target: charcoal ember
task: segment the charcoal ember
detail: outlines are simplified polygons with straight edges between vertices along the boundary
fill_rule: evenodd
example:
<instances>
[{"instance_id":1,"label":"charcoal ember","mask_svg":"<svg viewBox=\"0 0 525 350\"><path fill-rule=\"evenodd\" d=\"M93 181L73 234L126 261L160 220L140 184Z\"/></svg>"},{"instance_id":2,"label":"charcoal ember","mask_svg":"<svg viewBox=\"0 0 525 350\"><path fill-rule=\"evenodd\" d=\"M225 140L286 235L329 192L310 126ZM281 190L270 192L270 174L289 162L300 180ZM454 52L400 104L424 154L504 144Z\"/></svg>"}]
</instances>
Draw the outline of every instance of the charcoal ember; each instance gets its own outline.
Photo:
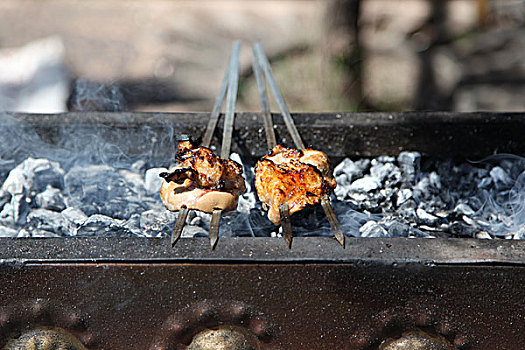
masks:
<instances>
[{"instance_id":1,"label":"charcoal ember","mask_svg":"<svg viewBox=\"0 0 525 350\"><path fill-rule=\"evenodd\" d=\"M355 204L359 204L360 209L361 208L366 208L367 206L367 202L369 198L368 194L360 192L348 191L347 196L351 203Z\"/></svg>"},{"instance_id":2,"label":"charcoal ember","mask_svg":"<svg viewBox=\"0 0 525 350\"><path fill-rule=\"evenodd\" d=\"M397 198L397 192L399 192L395 189L390 188L386 188L384 189L380 189L378 193L378 197L382 199L382 206L384 210L393 210L394 204L394 202Z\"/></svg>"},{"instance_id":3,"label":"charcoal ember","mask_svg":"<svg viewBox=\"0 0 525 350\"><path fill-rule=\"evenodd\" d=\"M425 200L429 200L432 196L432 194L439 193L441 193L431 186L431 182L428 176L424 176L413 187L413 197L417 199L419 201Z\"/></svg>"},{"instance_id":4,"label":"charcoal ember","mask_svg":"<svg viewBox=\"0 0 525 350\"><path fill-rule=\"evenodd\" d=\"M130 217L126 221L126 226L129 227L132 232L141 232L141 236L150 237L147 233L142 232L140 228L140 220L141 214L137 213L130 215Z\"/></svg>"},{"instance_id":5,"label":"charcoal ember","mask_svg":"<svg viewBox=\"0 0 525 350\"><path fill-rule=\"evenodd\" d=\"M136 194L126 181L114 168L104 165L92 165L85 167L74 167L65 175L65 188L64 192L69 206L78 207L89 216L96 214L100 214L108 216L117 216L126 220L131 215L131 211L143 207L140 205L133 205L131 209L125 208L128 204L128 199Z\"/></svg>"},{"instance_id":6,"label":"charcoal ember","mask_svg":"<svg viewBox=\"0 0 525 350\"><path fill-rule=\"evenodd\" d=\"M189 223L189 225L197 226L201 226L202 222L202 219L199 217L197 216L193 218Z\"/></svg>"},{"instance_id":7,"label":"charcoal ember","mask_svg":"<svg viewBox=\"0 0 525 350\"><path fill-rule=\"evenodd\" d=\"M376 237L374 238L388 237L389 235L388 231L378 223L374 221L367 221L359 230L360 236L363 237Z\"/></svg>"},{"instance_id":8,"label":"charcoal ember","mask_svg":"<svg viewBox=\"0 0 525 350\"><path fill-rule=\"evenodd\" d=\"M479 231L477 228L467 225L466 223L457 221L457 222L452 223L449 227L449 231L452 235L460 237L468 237L470 238L475 237L476 233Z\"/></svg>"},{"instance_id":9,"label":"charcoal ember","mask_svg":"<svg viewBox=\"0 0 525 350\"><path fill-rule=\"evenodd\" d=\"M0 225L0 238L8 238L17 237L18 233L18 229L13 228L8 226Z\"/></svg>"},{"instance_id":10,"label":"charcoal ember","mask_svg":"<svg viewBox=\"0 0 525 350\"><path fill-rule=\"evenodd\" d=\"M124 169L122 169L118 172L127 183L130 188L136 195L140 196L144 196L146 193L145 183L143 178L140 174Z\"/></svg>"},{"instance_id":11,"label":"charcoal ember","mask_svg":"<svg viewBox=\"0 0 525 350\"><path fill-rule=\"evenodd\" d=\"M35 202L37 207L57 211L61 211L65 209L66 205L65 200L60 190L49 185L48 185L44 191L40 193L35 196Z\"/></svg>"},{"instance_id":12,"label":"charcoal ember","mask_svg":"<svg viewBox=\"0 0 525 350\"><path fill-rule=\"evenodd\" d=\"M396 166L392 170L388 175L385 182L385 186L388 187L392 188L401 186L403 178L403 176L402 172L400 168Z\"/></svg>"},{"instance_id":13,"label":"charcoal ember","mask_svg":"<svg viewBox=\"0 0 525 350\"><path fill-rule=\"evenodd\" d=\"M190 210L187 215L185 223L187 224L191 224L192 221L197 217L201 218L200 217L197 213L199 212L196 210ZM178 211L177 214L175 215L178 215Z\"/></svg>"},{"instance_id":14,"label":"charcoal ember","mask_svg":"<svg viewBox=\"0 0 525 350\"><path fill-rule=\"evenodd\" d=\"M397 207L398 207L404 203L408 200L411 199L413 194L411 189L405 188L404 189L400 189L400 190L396 192L395 203Z\"/></svg>"},{"instance_id":15,"label":"charcoal ember","mask_svg":"<svg viewBox=\"0 0 525 350\"><path fill-rule=\"evenodd\" d=\"M393 163L389 162L388 163L384 163L377 161L375 159L371 161L372 167L371 165L370 172L371 176L375 178L381 183L383 183L396 167Z\"/></svg>"},{"instance_id":16,"label":"charcoal ember","mask_svg":"<svg viewBox=\"0 0 525 350\"><path fill-rule=\"evenodd\" d=\"M297 234L302 236L309 235L313 234L314 231L316 235L325 235L330 233L326 230L329 226L324 211L321 206L310 206L296 213L291 216L291 224L294 230L294 234ZM324 222L328 225L323 225ZM312 228L316 228L313 231Z\"/></svg>"},{"instance_id":17,"label":"charcoal ember","mask_svg":"<svg viewBox=\"0 0 525 350\"><path fill-rule=\"evenodd\" d=\"M204 226L208 226L209 227L211 220L211 214L196 210L194 210L195 215L200 217L202 222ZM190 213L192 212L191 210Z\"/></svg>"},{"instance_id":18,"label":"charcoal ember","mask_svg":"<svg viewBox=\"0 0 525 350\"><path fill-rule=\"evenodd\" d=\"M28 234L29 235L25 237L40 238L54 238L63 237L62 235L58 234L55 232L39 229L30 229L24 234ZM20 236L20 231L19 234Z\"/></svg>"},{"instance_id":19,"label":"charcoal ember","mask_svg":"<svg viewBox=\"0 0 525 350\"><path fill-rule=\"evenodd\" d=\"M429 184L430 188L434 190L434 192L441 190L442 186L441 181L441 177L434 171L429 174Z\"/></svg>"},{"instance_id":20,"label":"charcoal ember","mask_svg":"<svg viewBox=\"0 0 525 350\"><path fill-rule=\"evenodd\" d=\"M15 237L20 238L26 238L31 237L31 234L27 229L23 228L19 230L17 236Z\"/></svg>"},{"instance_id":21,"label":"charcoal ember","mask_svg":"<svg viewBox=\"0 0 525 350\"><path fill-rule=\"evenodd\" d=\"M59 163L42 158L38 159L32 158L28 158L12 170L2 186L2 189L6 190L11 193L21 193L21 187L25 188L29 194L41 192L49 185L61 189L64 187L64 170L61 168Z\"/></svg>"},{"instance_id":22,"label":"charcoal ember","mask_svg":"<svg viewBox=\"0 0 525 350\"><path fill-rule=\"evenodd\" d=\"M70 207L65 209L60 213L66 222L67 228L68 226L67 234L72 236L77 234L78 228L84 224L88 217L80 208Z\"/></svg>"},{"instance_id":23,"label":"charcoal ember","mask_svg":"<svg viewBox=\"0 0 525 350\"><path fill-rule=\"evenodd\" d=\"M27 227L30 232L44 231L49 232L55 233L61 235L67 235L69 232L69 226L66 221L64 217L58 212L46 209L34 209L28 214L27 219Z\"/></svg>"},{"instance_id":24,"label":"charcoal ember","mask_svg":"<svg viewBox=\"0 0 525 350\"><path fill-rule=\"evenodd\" d=\"M420 166L421 154L418 152L410 152L404 151L406 152L401 152L398 156L397 160L403 174L406 184L410 185L415 183L417 175L420 170Z\"/></svg>"},{"instance_id":25,"label":"charcoal ember","mask_svg":"<svg viewBox=\"0 0 525 350\"><path fill-rule=\"evenodd\" d=\"M133 214L142 212L149 209L148 202L143 201L136 197L130 197L126 198L120 197L118 198L113 198L104 203L99 212L105 215L110 216L114 218L126 220L130 218Z\"/></svg>"},{"instance_id":26,"label":"charcoal ember","mask_svg":"<svg viewBox=\"0 0 525 350\"><path fill-rule=\"evenodd\" d=\"M467 203L458 203L453 210L454 213L467 215L468 216L474 215L475 213L475 212Z\"/></svg>"},{"instance_id":27,"label":"charcoal ember","mask_svg":"<svg viewBox=\"0 0 525 350\"><path fill-rule=\"evenodd\" d=\"M399 222L395 221L388 225L388 233L390 237L407 237L411 235L412 229L409 225Z\"/></svg>"},{"instance_id":28,"label":"charcoal ember","mask_svg":"<svg viewBox=\"0 0 525 350\"><path fill-rule=\"evenodd\" d=\"M416 215L419 223L424 225L433 226L437 225L439 221L438 217L428 213L424 210L420 208L416 209Z\"/></svg>"},{"instance_id":29,"label":"charcoal ember","mask_svg":"<svg viewBox=\"0 0 525 350\"><path fill-rule=\"evenodd\" d=\"M521 225L515 232L512 237L514 239L525 239L525 226Z\"/></svg>"},{"instance_id":30,"label":"charcoal ember","mask_svg":"<svg viewBox=\"0 0 525 350\"><path fill-rule=\"evenodd\" d=\"M407 219L411 220L415 220L417 216L416 213L417 205L416 201L412 199L408 199L408 200L404 202L398 207L397 211L400 216Z\"/></svg>"},{"instance_id":31,"label":"charcoal ember","mask_svg":"<svg viewBox=\"0 0 525 350\"><path fill-rule=\"evenodd\" d=\"M349 188L351 183L349 179L347 174L342 174L336 177L335 178L337 183L337 187L335 188L334 193L338 199L344 200L348 195L350 188Z\"/></svg>"},{"instance_id":32,"label":"charcoal ember","mask_svg":"<svg viewBox=\"0 0 525 350\"><path fill-rule=\"evenodd\" d=\"M145 180L144 180L147 193L152 194L158 194L160 191L161 186L164 179L159 176L160 173L169 171L165 168L150 168L152 169L148 169L145 173Z\"/></svg>"},{"instance_id":33,"label":"charcoal ember","mask_svg":"<svg viewBox=\"0 0 525 350\"><path fill-rule=\"evenodd\" d=\"M238 200L238 204L237 211L241 212L242 213L249 214L252 207L253 208L254 207L257 201L256 194L252 191L248 192L249 188L248 188L246 192L239 196Z\"/></svg>"},{"instance_id":34,"label":"charcoal ember","mask_svg":"<svg viewBox=\"0 0 525 350\"><path fill-rule=\"evenodd\" d=\"M23 225L26 221L27 214L29 213L29 206L27 202L27 199L24 194L18 194L12 196L9 203L4 204L3 208L0 213L0 223L14 224Z\"/></svg>"},{"instance_id":35,"label":"charcoal ember","mask_svg":"<svg viewBox=\"0 0 525 350\"><path fill-rule=\"evenodd\" d=\"M181 237L184 238L205 237L209 236L208 235L208 231L202 227L189 225L185 225L181 234Z\"/></svg>"},{"instance_id":36,"label":"charcoal ember","mask_svg":"<svg viewBox=\"0 0 525 350\"><path fill-rule=\"evenodd\" d=\"M382 155L383 156L379 156L375 159L379 162L384 163L393 163L397 160L396 159L394 156L390 156Z\"/></svg>"},{"instance_id":37,"label":"charcoal ember","mask_svg":"<svg viewBox=\"0 0 525 350\"><path fill-rule=\"evenodd\" d=\"M138 233L133 231L127 224L126 221L112 218L107 216L98 214L94 214L89 217L79 228L77 232L77 236L87 236L110 237L129 237L133 236Z\"/></svg>"},{"instance_id":38,"label":"charcoal ember","mask_svg":"<svg viewBox=\"0 0 525 350\"><path fill-rule=\"evenodd\" d=\"M140 229L149 235L154 236L160 236L158 235L166 236L170 235L177 217L178 213L173 212L166 210L156 210L154 209L145 211L140 214Z\"/></svg>"},{"instance_id":39,"label":"charcoal ember","mask_svg":"<svg viewBox=\"0 0 525 350\"><path fill-rule=\"evenodd\" d=\"M10 202L8 204L4 204L2 211L0 214L0 222L8 221L21 224L25 222L25 218L29 209L27 196L28 188L31 188L24 170L20 165L11 171L3 184L1 189L9 194L10 198Z\"/></svg>"},{"instance_id":40,"label":"charcoal ember","mask_svg":"<svg viewBox=\"0 0 525 350\"><path fill-rule=\"evenodd\" d=\"M348 181L352 182L354 180L360 177L362 177L365 172L369 169L370 165L370 160L366 159L362 159L355 162L348 158L346 158L334 168L334 175L336 178L344 173L347 177Z\"/></svg>"},{"instance_id":41,"label":"charcoal ember","mask_svg":"<svg viewBox=\"0 0 525 350\"><path fill-rule=\"evenodd\" d=\"M492 236L485 231L481 231L479 232L474 236L478 239L492 239Z\"/></svg>"},{"instance_id":42,"label":"charcoal ember","mask_svg":"<svg viewBox=\"0 0 525 350\"><path fill-rule=\"evenodd\" d=\"M147 166L148 164L146 160L140 159L136 161L130 166L130 170L141 175L144 175L146 170L147 170Z\"/></svg>"},{"instance_id":43,"label":"charcoal ember","mask_svg":"<svg viewBox=\"0 0 525 350\"><path fill-rule=\"evenodd\" d=\"M0 211L1 211L5 204L11 201L11 199L12 195L9 192L2 189L0 189Z\"/></svg>"},{"instance_id":44,"label":"charcoal ember","mask_svg":"<svg viewBox=\"0 0 525 350\"><path fill-rule=\"evenodd\" d=\"M358 179L352 182L351 186L350 187L350 191L353 191L361 193L365 193L370 192L377 189L381 187L381 183L379 182L377 178L370 176L365 176L363 177Z\"/></svg>"}]
</instances>

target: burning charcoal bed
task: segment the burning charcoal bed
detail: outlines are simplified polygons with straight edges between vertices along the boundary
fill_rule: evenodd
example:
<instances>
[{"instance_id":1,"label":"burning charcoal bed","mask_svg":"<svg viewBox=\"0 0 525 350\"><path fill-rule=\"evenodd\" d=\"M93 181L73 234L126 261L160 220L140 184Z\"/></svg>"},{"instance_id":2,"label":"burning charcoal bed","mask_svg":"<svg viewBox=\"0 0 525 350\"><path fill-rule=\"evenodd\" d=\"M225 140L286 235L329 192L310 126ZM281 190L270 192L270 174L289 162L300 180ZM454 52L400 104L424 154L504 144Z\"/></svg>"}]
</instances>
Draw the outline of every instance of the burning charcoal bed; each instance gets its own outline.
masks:
<instances>
[{"instance_id":1,"label":"burning charcoal bed","mask_svg":"<svg viewBox=\"0 0 525 350\"><path fill-rule=\"evenodd\" d=\"M5 114L0 115L0 254L0 292L9 297L0 303L0 347L15 335L40 327L64 330L91 349L127 348L146 349L198 349L193 345L206 329L241 336L251 346L234 349L298 349L312 343L316 349L397 349L395 339L420 338L444 344L442 349L513 349L523 342L525 303L521 289L524 284L525 236L525 120L521 114L400 113L396 114L306 114L293 116L305 143L325 152L332 159L337 186L332 197L333 208L348 241L345 250L336 244L322 208L313 207L291 216L295 244L288 251L278 227L269 221L254 190L254 166L258 158L267 152L261 114L241 113L236 117L231 158L242 164L248 190L240 197L238 210L222 217L217 250L210 252L201 239L209 234L211 214L190 211L179 243L172 249L168 239L178 214L165 209L158 195L163 173L172 167L177 134L203 135L209 114L113 113L69 113L58 115ZM62 313L66 304L91 320L73 326ZM81 295L81 284L90 281L102 265L109 268L86 287L91 294L106 288L98 300ZM142 329L126 321L128 302L146 324ZM275 117L275 128L279 143L288 144L290 137L284 124ZM458 303L439 297L448 288L451 297L467 293L472 303ZM299 299L277 297L295 289L292 275L303 290ZM121 310L113 328L107 326L108 309ZM319 322L306 323L308 313L319 313ZM480 290L463 290L461 278ZM480 308L488 293L492 304L476 314ZM362 288L370 288L362 301L355 295ZM182 292L176 302L168 298L179 288ZM155 317L145 317L145 307L155 311ZM135 284L138 269L147 276ZM60 283L71 286L67 292L57 287ZM268 307L262 294L276 303ZM137 341L123 340L133 332ZM259 282L253 280L253 273L259 274ZM489 288L499 288L498 297ZM211 277L213 287L205 287ZM176 323L186 317L189 323ZM383 279L388 286L377 286ZM479 328L467 327L471 321ZM241 287L237 290L233 275ZM489 324L486 318L499 320ZM211 143L218 147L220 138Z\"/></svg>"},{"instance_id":2,"label":"burning charcoal bed","mask_svg":"<svg viewBox=\"0 0 525 350\"><path fill-rule=\"evenodd\" d=\"M117 130L107 130L115 138L104 138L102 129L85 134L81 126L65 125L57 134L47 136L66 138L50 144L34 130L16 136L19 141L9 142L17 132L14 119L5 116L2 144L7 146L2 151L0 202L0 226L5 237L115 236L130 237L164 237L169 235L177 214L165 211L158 194L162 180L158 174L167 171L175 150L173 136L178 130L167 124L161 134L155 134L147 124L138 141L146 153L129 154L129 148L136 138L123 139ZM334 174L338 184L335 192L334 209L347 236L362 237L463 237L525 239L525 159L516 154L502 154L460 159L445 154L423 155L418 149L363 157L337 157ZM238 211L229 215L221 227L220 236L274 236L280 233L266 218L254 190L254 157L240 148L232 157L243 165L249 189L241 196ZM330 225L319 210L308 210L292 218L297 236L330 235ZM210 215L196 211L187 218L183 237L205 236L210 226ZM162 154L152 154L156 149L163 150ZM71 145L72 140L79 140L79 144Z\"/></svg>"}]
</instances>

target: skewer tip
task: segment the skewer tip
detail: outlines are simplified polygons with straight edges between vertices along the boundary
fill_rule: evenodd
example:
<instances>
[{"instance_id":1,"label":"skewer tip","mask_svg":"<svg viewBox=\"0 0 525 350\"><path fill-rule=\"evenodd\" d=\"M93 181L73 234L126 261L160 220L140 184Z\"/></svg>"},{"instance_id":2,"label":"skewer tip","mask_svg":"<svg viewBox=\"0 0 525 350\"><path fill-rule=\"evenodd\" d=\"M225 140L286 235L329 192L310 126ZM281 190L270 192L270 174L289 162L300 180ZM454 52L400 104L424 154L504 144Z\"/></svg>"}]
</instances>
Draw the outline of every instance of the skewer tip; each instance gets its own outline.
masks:
<instances>
[{"instance_id":1,"label":"skewer tip","mask_svg":"<svg viewBox=\"0 0 525 350\"><path fill-rule=\"evenodd\" d=\"M218 237L220 222L222 211L223 210L218 209L214 209L212 215L212 219L211 219L209 235L210 245L211 250L214 250L218 242L219 237Z\"/></svg>"},{"instance_id":2,"label":"skewer tip","mask_svg":"<svg viewBox=\"0 0 525 350\"><path fill-rule=\"evenodd\" d=\"M285 203L284 203L279 206L280 217L281 221L281 225L283 232L283 236L285 240L287 243L289 249L291 249L292 242L293 236L291 223L290 219L290 215L289 206Z\"/></svg>"},{"instance_id":3,"label":"skewer tip","mask_svg":"<svg viewBox=\"0 0 525 350\"><path fill-rule=\"evenodd\" d=\"M185 207L184 207L179 211L178 216L171 235L171 239L170 241L172 249L181 236L185 223L189 209Z\"/></svg>"},{"instance_id":4,"label":"skewer tip","mask_svg":"<svg viewBox=\"0 0 525 350\"><path fill-rule=\"evenodd\" d=\"M335 238L341 245L344 250L345 246L345 238L343 233L339 222L331 205L330 198L326 197L321 200L321 204L325 212L325 214L330 224Z\"/></svg>"}]
</instances>

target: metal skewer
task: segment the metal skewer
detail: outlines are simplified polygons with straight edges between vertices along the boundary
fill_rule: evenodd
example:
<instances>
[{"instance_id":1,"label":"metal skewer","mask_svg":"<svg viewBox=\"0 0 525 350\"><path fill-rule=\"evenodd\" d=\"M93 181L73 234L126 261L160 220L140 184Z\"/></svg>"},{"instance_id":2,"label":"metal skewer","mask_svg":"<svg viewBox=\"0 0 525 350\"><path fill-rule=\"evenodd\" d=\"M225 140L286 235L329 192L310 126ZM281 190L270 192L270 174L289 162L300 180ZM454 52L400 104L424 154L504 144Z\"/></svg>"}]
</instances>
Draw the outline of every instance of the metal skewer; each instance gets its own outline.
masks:
<instances>
[{"instance_id":1,"label":"metal skewer","mask_svg":"<svg viewBox=\"0 0 525 350\"><path fill-rule=\"evenodd\" d=\"M254 72L257 82L258 90L262 105L266 103L261 96L263 92L259 86L265 86L259 83L260 77L258 79L256 70L258 65L262 67L271 90L283 116L287 128L293 139L295 146L299 149L305 149L304 145L283 97L279 89L272 72L271 67L260 43L255 43L252 49L254 56ZM328 197L324 197L320 202L330 223L334 236L344 248L344 236L342 232L340 224L334 212ZM291 246L291 236L292 238L291 225L289 222L290 218L288 206L284 207L281 205L279 209L281 217L281 223L283 226L283 232L290 236L289 246ZM283 214L285 214L285 222L288 222L290 228L286 228L283 224ZM268 127L266 121L265 123L265 131ZM267 130L267 142L269 140ZM285 231L289 229L289 233ZM265 90L263 95L266 95Z\"/></svg>"},{"instance_id":2,"label":"metal skewer","mask_svg":"<svg viewBox=\"0 0 525 350\"><path fill-rule=\"evenodd\" d=\"M210 147L213 135L220 116L220 112L227 92L228 92L227 101L227 110L225 124L225 132L223 136L223 141L222 146L223 150L227 150L228 154L224 158L228 158L231 141L231 137L233 126L234 113L228 111L234 111L236 99L238 82L239 59L240 43L238 40L233 43L232 51L225 74L208 123L202 143L202 147ZM179 212L171 237L171 246L173 247L181 236L189 210L184 206ZM214 210L212 216L210 227L210 240L211 248L214 249L218 239L218 234L221 214L222 210ZM232 126L226 126L227 123ZM232 85L235 88L231 89ZM234 74L231 73L235 70Z\"/></svg>"},{"instance_id":3,"label":"metal skewer","mask_svg":"<svg viewBox=\"0 0 525 350\"><path fill-rule=\"evenodd\" d=\"M238 87L239 65L239 56L241 44L240 41L234 41L232 49L232 53L228 69L228 87L226 101L226 109L221 150L221 158L228 159L230 155L231 143L235 113L235 107ZM210 229L209 236L211 249L214 250L219 238L219 229L222 210L218 209L213 209L212 218L210 225Z\"/></svg>"},{"instance_id":4,"label":"metal skewer","mask_svg":"<svg viewBox=\"0 0 525 350\"><path fill-rule=\"evenodd\" d=\"M171 235L171 247L175 247L174 246L180 237L184 227L187 216L189 212L189 208L183 207L178 213L177 219Z\"/></svg>"},{"instance_id":5,"label":"metal skewer","mask_svg":"<svg viewBox=\"0 0 525 350\"><path fill-rule=\"evenodd\" d=\"M273 125L272 117L270 111L270 106L266 89L266 82L264 79L263 73L261 70L261 56L255 45L252 47L253 57L253 69L256 80L257 88L263 114L263 119L268 149L271 150L275 147L277 143ZM290 218L289 206L286 204L282 204L279 208L281 222L281 226L283 230L283 236L289 248L291 247L293 236Z\"/></svg>"},{"instance_id":6,"label":"metal skewer","mask_svg":"<svg viewBox=\"0 0 525 350\"><path fill-rule=\"evenodd\" d=\"M223 210L218 209L214 209L212 215L212 220L211 218L209 237L211 249L214 250L215 247L218 241L218 237L220 222L222 211Z\"/></svg>"},{"instance_id":7,"label":"metal skewer","mask_svg":"<svg viewBox=\"0 0 525 350\"><path fill-rule=\"evenodd\" d=\"M329 197L325 197L320 201L326 216L328 219L332 229L333 234L337 241L341 244L344 249L345 245L345 238L338 220L331 205Z\"/></svg>"},{"instance_id":8,"label":"metal skewer","mask_svg":"<svg viewBox=\"0 0 525 350\"><path fill-rule=\"evenodd\" d=\"M269 150L273 149L277 144L272 118L270 111L270 105L267 93L266 87L266 83L264 79L262 70L257 53L254 46L252 49L253 55L253 69L256 81L257 88L262 111L263 113L263 120L267 143Z\"/></svg>"},{"instance_id":9,"label":"metal skewer","mask_svg":"<svg viewBox=\"0 0 525 350\"><path fill-rule=\"evenodd\" d=\"M230 62L229 71L228 88L227 97L225 118L221 151L221 158L226 159L230 156L231 141L233 129L233 125L235 114L235 106L237 97L239 70L239 54L241 45L240 41L234 41L232 49L232 57Z\"/></svg>"},{"instance_id":10,"label":"metal skewer","mask_svg":"<svg viewBox=\"0 0 525 350\"><path fill-rule=\"evenodd\" d=\"M220 90L215 101L205 133L203 137L201 145L204 147L210 147L213 136L214 131L218 122L228 86L230 72L231 62L233 58L233 54L229 59L227 68L221 84Z\"/></svg>"},{"instance_id":11,"label":"metal skewer","mask_svg":"<svg viewBox=\"0 0 525 350\"><path fill-rule=\"evenodd\" d=\"M299 149L304 149L305 147L298 131L294 123L284 99L279 89L274 77L268 60L266 56L260 43L256 43L253 47L253 51L259 62L265 74L268 83L283 117L285 123L295 145Z\"/></svg>"},{"instance_id":12,"label":"metal skewer","mask_svg":"<svg viewBox=\"0 0 525 350\"><path fill-rule=\"evenodd\" d=\"M289 248L291 248L293 234L292 236L292 229L290 217L289 206L285 203L284 203L280 205L279 210L280 214L281 226L283 230L283 236Z\"/></svg>"}]
</instances>

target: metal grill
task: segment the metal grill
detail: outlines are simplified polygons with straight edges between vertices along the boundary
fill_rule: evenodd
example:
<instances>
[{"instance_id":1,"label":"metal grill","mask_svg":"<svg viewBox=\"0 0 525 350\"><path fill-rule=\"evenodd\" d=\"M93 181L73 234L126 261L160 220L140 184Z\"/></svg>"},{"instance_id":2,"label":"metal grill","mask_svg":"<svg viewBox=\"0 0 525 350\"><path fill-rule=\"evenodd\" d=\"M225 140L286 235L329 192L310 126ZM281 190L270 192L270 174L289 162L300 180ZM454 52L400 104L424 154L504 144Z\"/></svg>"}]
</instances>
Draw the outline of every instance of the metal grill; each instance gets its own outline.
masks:
<instances>
[{"instance_id":1,"label":"metal grill","mask_svg":"<svg viewBox=\"0 0 525 350\"><path fill-rule=\"evenodd\" d=\"M522 241L455 239L372 239L348 238L344 249L331 237L296 237L291 250L278 238L222 238L213 252L206 238L181 239L173 249L168 239L95 238L0 239L0 344L12 349L25 339L47 339L77 349L208 349L221 347L233 349L403 349L401 342L428 344L440 349L519 349L525 341L525 302L523 297L525 245ZM306 144L323 150L332 158L398 153L402 150L415 149L427 155L449 155L463 158L484 156L495 151L523 155L525 120L521 114L500 114L401 113L397 114L360 114L294 115L296 125ZM110 140L117 132L128 155L143 154L143 145L125 141L135 139L147 128L162 136L168 125L175 134L203 134L209 114L120 114L94 113L90 114L40 115L11 114L19 128L32 128L44 142L53 143L73 125ZM262 115L245 113L236 116L232 150L254 160L266 151L265 135L261 130ZM160 162L172 157L173 150L160 147L151 151L151 158ZM289 137L284 124L275 117L276 133L280 139Z\"/></svg>"}]
</instances>

